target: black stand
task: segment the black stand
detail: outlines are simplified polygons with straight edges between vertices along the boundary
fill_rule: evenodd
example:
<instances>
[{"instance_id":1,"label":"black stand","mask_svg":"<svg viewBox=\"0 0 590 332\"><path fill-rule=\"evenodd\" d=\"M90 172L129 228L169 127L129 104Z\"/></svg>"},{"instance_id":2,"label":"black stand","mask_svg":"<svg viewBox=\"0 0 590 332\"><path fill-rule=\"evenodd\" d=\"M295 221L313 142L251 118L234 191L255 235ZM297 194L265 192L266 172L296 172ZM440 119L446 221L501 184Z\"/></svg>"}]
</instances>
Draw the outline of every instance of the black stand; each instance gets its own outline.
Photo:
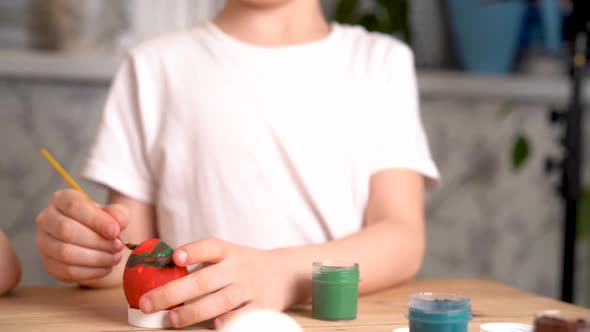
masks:
<instances>
[{"instance_id":1,"label":"black stand","mask_svg":"<svg viewBox=\"0 0 590 332\"><path fill-rule=\"evenodd\" d=\"M581 192L581 169L583 145L582 135L583 115L582 94L583 80L586 58L587 32L581 32L575 37L572 72L572 99L566 122L565 151L564 166L562 172L562 194L565 204L565 220L563 242L562 300L573 304L574 298L575 268L575 252L577 220L577 210Z\"/></svg>"},{"instance_id":2,"label":"black stand","mask_svg":"<svg viewBox=\"0 0 590 332\"><path fill-rule=\"evenodd\" d=\"M574 11L570 21L566 26L566 33L571 44L570 64L571 86L571 100L567 112L551 112L551 122L564 125L565 135L563 142L564 152L563 161L557 163L548 159L548 170L552 169L559 165L562 171L560 191L565 207L564 216L563 239L562 288L561 300L572 303L574 299L575 269L576 253L575 254L578 205L581 193L582 172L581 171L583 144L582 126L583 114L582 89L588 49L588 33L590 29L590 19L587 18L590 0L576 0L574 4Z\"/></svg>"}]
</instances>

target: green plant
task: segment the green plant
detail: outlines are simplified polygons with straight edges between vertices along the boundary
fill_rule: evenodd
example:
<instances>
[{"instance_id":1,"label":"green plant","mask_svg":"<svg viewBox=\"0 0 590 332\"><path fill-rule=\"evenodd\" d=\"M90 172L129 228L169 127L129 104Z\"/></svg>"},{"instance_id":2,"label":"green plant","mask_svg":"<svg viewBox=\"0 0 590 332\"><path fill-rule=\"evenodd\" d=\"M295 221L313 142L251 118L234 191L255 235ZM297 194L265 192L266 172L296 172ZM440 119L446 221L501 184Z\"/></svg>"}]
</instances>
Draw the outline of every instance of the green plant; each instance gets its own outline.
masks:
<instances>
[{"instance_id":1,"label":"green plant","mask_svg":"<svg viewBox=\"0 0 590 332\"><path fill-rule=\"evenodd\" d=\"M409 14L409 0L374 0L372 9L365 9L359 0L340 0L335 11L335 20L340 23L361 25L369 31L374 31L396 35L408 43L410 39L409 22L408 16Z\"/></svg>"},{"instance_id":2,"label":"green plant","mask_svg":"<svg viewBox=\"0 0 590 332\"><path fill-rule=\"evenodd\" d=\"M513 145L512 152L512 159L513 169L518 170L525 162L528 158L530 149L528 139L524 134L519 134L516 138Z\"/></svg>"},{"instance_id":3,"label":"green plant","mask_svg":"<svg viewBox=\"0 0 590 332\"><path fill-rule=\"evenodd\" d=\"M525 132L520 131L515 137L511 149L511 156L512 166L513 170L517 171L525 165L531 153L531 145L528 138L524 133ZM505 102L498 110L498 115L502 118L509 116L513 111L512 105L508 102Z\"/></svg>"}]
</instances>

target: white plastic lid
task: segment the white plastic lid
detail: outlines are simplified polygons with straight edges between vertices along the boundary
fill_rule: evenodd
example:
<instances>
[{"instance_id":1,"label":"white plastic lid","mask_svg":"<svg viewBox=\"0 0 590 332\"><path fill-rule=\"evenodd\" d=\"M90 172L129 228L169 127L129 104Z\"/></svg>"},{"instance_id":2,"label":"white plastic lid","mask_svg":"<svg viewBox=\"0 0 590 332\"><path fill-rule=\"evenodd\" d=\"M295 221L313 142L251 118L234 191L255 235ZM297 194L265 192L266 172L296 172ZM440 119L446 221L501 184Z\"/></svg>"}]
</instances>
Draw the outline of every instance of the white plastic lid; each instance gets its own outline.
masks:
<instances>
[{"instance_id":1,"label":"white plastic lid","mask_svg":"<svg viewBox=\"0 0 590 332\"><path fill-rule=\"evenodd\" d=\"M403 328L398 328L393 330L393 332L409 332L409 327L401 327Z\"/></svg>"},{"instance_id":2,"label":"white plastic lid","mask_svg":"<svg viewBox=\"0 0 590 332\"><path fill-rule=\"evenodd\" d=\"M250 310L239 314L228 321L223 323L217 332L242 332L246 331L267 332L303 332L302 328L293 318L282 312L271 310Z\"/></svg>"},{"instance_id":3,"label":"white plastic lid","mask_svg":"<svg viewBox=\"0 0 590 332\"><path fill-rule=\"evenodd\" d=\"M510 323L488 323L480 325L480 331L483 332L533 332L533 326L528 324Z\"/></svg>"},{"instance_id":4,"label":"white plastic lid","mask_svg":"<svg viewBox=\"0 0 590 332\"><path fill-rule=\"evenodd\" d=\"M169 321L168 316L169 310L164 310L149 314L144 314L141 310L135 309L128 307L128 323L133 326L137 327L148 328L154 328L159 329L168 328L172 327Z\"/></svg>"}]
</instances>

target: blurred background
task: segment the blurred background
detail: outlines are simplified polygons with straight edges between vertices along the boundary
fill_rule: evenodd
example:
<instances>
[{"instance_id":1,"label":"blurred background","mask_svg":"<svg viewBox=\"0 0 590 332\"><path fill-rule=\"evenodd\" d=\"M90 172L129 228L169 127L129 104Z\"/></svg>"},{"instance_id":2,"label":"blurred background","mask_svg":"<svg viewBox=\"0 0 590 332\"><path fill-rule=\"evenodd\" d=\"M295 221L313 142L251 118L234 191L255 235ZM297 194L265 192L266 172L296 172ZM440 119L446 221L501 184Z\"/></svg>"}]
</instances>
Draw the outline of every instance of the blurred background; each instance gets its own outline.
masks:
<instances>
[{"instance_id":1,"label":"blurred background","mask_svg":"<svg viewBox=\"0 0 590 332\"><path fill-rule=\"evenodd\" d=\"M557 298L561 296L564 205L559 191L560 179L559 167L553 167L557 172L548 172L547 158L561 158L564 129L549 122L551 110L567 108L570 103L569 55L563 25L571 11L570 1L548 0L529 1L521 0L324 0L323 5L330 19L349 24L360 24L371 30L392 34L408 43L415 50L423 118L433 153L443 177L442 187L427 198L428 249L420 278L479 277L496 280L537 294ZM126 48L150 36L191 26L212 17L222 5L220 0L0 0L0 212L0 226L9 235L24 265L23 285L56 284L55 280L46 274L34 244L36 214L46 205L52 192L67 186L39 153L40 147L47 147L74 175L79 171L95 129L108 88L120 58ZM576 303L590 308L590 172L584 172L576 229L576 264L574 292ZM105 190L87 183L81 183L99 203L105 200ZM590 102L590 84L582 88L582 99Z\"/></svg>"}]
</instances>

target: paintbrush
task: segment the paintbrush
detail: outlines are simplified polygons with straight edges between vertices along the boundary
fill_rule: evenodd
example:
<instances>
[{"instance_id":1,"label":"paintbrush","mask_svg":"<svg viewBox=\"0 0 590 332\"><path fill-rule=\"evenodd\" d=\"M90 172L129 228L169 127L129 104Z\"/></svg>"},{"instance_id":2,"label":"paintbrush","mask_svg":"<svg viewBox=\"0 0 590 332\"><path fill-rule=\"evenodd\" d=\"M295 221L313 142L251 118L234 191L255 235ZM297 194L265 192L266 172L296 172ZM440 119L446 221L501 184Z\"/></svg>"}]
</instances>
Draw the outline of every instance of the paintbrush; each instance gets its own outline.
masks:
<instances>
[{"instance_id":1,"label":"paintbrush","mask_svg":"<svg viewBox=\"0 0 590 332\"><path fill-rule=\"evenodd\" d=\"M83 194L88 200L92 202L92 200L82 189L61 166L46 149L41 149L41 152L43 155L71 187L76 190ZM136 244L132 244L127 241L124 241L119 235L118 239L129 249L132 250L138 246Z\"/></svg>"}]
</instances>

